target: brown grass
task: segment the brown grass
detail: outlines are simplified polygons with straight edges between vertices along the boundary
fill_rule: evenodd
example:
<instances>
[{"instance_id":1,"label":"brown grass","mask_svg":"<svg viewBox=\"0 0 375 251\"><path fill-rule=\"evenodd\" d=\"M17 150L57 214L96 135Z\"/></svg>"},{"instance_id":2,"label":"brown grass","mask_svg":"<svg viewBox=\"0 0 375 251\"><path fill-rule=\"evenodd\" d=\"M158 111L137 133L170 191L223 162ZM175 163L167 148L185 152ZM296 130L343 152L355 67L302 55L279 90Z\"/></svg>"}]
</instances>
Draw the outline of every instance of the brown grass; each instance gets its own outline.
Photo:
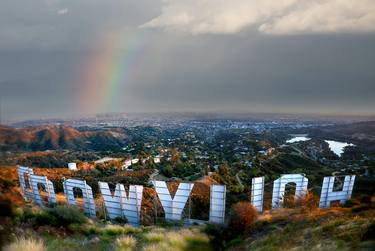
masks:
<instances>
[{"instance_id":1,"label":"brown grass","mask_svg":"<svg viewBox=\"0 0 375 251\"><path fill-rule=\"evenodd\" d=\"M19 237L21 238L18 238L12 243L8 245L3 248L4 251L42 251L46 250L46 248L43 242L43 241L31 238Z\"/></svg>"}]
</instances>

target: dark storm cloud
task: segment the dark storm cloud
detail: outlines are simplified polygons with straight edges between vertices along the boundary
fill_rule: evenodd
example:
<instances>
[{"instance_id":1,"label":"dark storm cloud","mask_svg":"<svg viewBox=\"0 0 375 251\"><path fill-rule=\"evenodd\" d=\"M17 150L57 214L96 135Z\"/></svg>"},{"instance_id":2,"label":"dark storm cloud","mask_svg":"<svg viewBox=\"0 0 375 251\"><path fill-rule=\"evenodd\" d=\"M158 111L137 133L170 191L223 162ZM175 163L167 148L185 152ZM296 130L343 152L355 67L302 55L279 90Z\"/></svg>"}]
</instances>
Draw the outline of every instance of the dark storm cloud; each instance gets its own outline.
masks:
<instances>
[{"instance_id":1,"label":"dark storm cloud","mask_svg":"<svg viewBox=\"0 0 375 251\"><path fill-rule=\"evenodd\" d=\"M72 77L81 55L76 52L66 51L0 51L0 96L2 100L3 109L3 113L8 116L27 117L30 115L35 116L46 116L51 115L51 111L55 112L59 114L73 109L72 99L76 89L72 81Z\"/></svg>"},{"instance_id":2,"label":"dark storm cloud","mask_svg":"<svg viewBox=\"0 0 375 251\"><path fill-rule=\"evenodd\" d=\"M375 62L375 52L372 48L375 41L375 36L371 35L355 36L348 35L336 36L323 35L317 36L297 36L279 37L249 34L233 38L213 36L208 36L192 43L185 43L185 36L174 42L170 47L175 48L179 45L184 48L180 50L163 50L162 43L155 54L149 53L147 60L152 62L163 54L163 60L161 69L153 75L148 77L159 83L158 85L138 84L136 88L137 95L144 96L144 100L154 100L156 104L168 104L167 107L177 104L182 107L195 109L197 103L207 108L221 110L223 105L229 104L242 110L263 107L269 110L283 108L287 110L298 111L311 108L318 110L323 108L334 111L357 110L370 111L375 104L373 97L375 90L374 80L375 76L372 66Z\"/></svg>"},{"instance_id":3,"label":"dark storm cloud","mask_svg":"<svg viewBox=\"0 0 375 251\"><path fill-rule=\"evenodd\" d=\"M114 31L122 35L125 39L143 36L145 41L136 46L139 52L131 63L130 69L123 69L128 74L117 90L116 105L109 108L107 112L116 111L134 112L145 111L202 111L213 110L285 112L373 113L375 105L375 74L373 70L375 63L375 36L367 24L372 17L369 13L359 27L336 25L336 32L328 32L311 18L304 28L292 24L290 20L301 15L307 15L308 9L297 8L280 19L263 20L254 26L248 25L250 19L236 20L224 30L217 26L202 26L194 20L187 27L175 22L172 30L170 24L176 20L169 9L167 13L161 2L148 0L136 1L109 1L93 0L77 1L39 0L35 1L17 0L5 0L0 2L0 89L3 113L9 119L48 116L56 117L70 115L81 112L76 106L78 97L77 76L89 54L103 50L96 42L103 32ZM342 13L351 17L351 13L336 11L334 20L341 20ZM183 11L186 6L175 6L177 13ZM219 14L224 16L226 8L218 8ZM139 28L145 26L159 27L163 29ZM197 20L211 17L203 14ZM314 8L314 15L322 9ZM149 25L150 20L156 20L153 25ZM312 29L324 32L308 32ZM323 11L333 7L329 5ZM233 5L229 10L237 9ZM242 1L236 0L237 5Z\"/></svg>"},{"instance_id":4,"label":"dark storm cloud","mask_svg":"<svg viewBox=\"0 0 375 251\"><path fill-rule=\"evenodd\" d=\"M130 27L135 27L141 23L147 21L150 15L157 15L157 11L158 1L145 0L133 1L125 1L109 0L105 1L97 0L82 0L78 1L72 0L37 0L33 1L21 0L2 0L0 4L0 49L13 49L17 50L24 49L83 49L88 47L98 35L104 30L121 29L125 30Z\"/></svg>"}]
</instances>

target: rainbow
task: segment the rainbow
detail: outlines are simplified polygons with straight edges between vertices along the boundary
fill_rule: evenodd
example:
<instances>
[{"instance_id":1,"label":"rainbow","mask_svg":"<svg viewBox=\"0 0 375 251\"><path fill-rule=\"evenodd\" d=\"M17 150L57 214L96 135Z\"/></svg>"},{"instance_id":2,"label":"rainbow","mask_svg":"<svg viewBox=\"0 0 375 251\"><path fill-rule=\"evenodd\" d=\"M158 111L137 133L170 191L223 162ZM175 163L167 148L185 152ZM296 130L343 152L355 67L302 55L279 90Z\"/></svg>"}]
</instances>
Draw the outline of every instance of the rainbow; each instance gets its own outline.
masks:
<instances>
[{"instance_id":1,"label":"rainbow","mask_svg":"<svg viewBox=\"0 0 375 251\"><path fill-rule=\"evenodd\" d=\"M77 84L79 88L77 94L78 104L80 112L87 114L95 114L113 111L117 104L120 104L119 100L124 96L122 92L124 86L131 81L131 72L136 63L144 43L144 31L139 31L136 36L126 40L119 32L108 32L94 45L95 53L91 53L85 61L79 71Z\"/></svg>"}]
</instances>

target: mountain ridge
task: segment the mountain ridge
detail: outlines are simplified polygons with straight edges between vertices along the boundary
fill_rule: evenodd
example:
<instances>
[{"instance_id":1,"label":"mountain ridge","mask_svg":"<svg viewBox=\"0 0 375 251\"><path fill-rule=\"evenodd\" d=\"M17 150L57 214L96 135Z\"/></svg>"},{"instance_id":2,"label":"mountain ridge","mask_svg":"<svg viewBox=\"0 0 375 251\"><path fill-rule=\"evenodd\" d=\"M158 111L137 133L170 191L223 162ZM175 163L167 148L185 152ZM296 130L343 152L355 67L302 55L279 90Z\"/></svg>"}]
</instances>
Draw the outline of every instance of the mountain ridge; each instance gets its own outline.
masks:
<instances>
[{"instance_id":1,"label":"mountain ridge","mask_svg":"<svg viewBox=\"0 0 375 251\"><path fill-rule=\"evenodd\" d=\"M98 150L98 148L107 147L109 148L114 147L119 147L123 145L123 141L126 137L126 134L122 131L116 130L116 132L112 132L108 130L80 131L72 127L57 125L49 125L33 127L19 128L14 128L0 125L0 148L2 151L27 150L25 151L50 150L73 149L87 149Z\"/></svg>"}]
</instances>

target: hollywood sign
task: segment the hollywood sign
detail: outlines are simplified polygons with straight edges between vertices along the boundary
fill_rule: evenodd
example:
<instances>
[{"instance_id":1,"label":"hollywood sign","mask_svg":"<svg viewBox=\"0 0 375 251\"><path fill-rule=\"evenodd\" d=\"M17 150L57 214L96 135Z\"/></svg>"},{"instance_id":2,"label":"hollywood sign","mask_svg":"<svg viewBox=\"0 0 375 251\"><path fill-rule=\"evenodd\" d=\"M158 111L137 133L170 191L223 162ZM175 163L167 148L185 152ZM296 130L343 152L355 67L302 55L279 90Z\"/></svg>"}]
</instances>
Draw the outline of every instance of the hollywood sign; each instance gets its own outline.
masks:
<instances>
[{"instance_id":1,"label":"hollywood sign","mask_svg":"<svg viewBox=\"0 0 375 251\"><path fill-rule=\"evenodd\" d=\"M122 184L117 184L113 195L107 182L99 182L99 187L104 203L105 209L110 219L114 219L118 217L125 217L131 225L139 225L140 215L143 193L143 186L137 185L130 185L127 193ZM180 183L173 199L165 181L152 181L164 211L166 220L180 220L184 209L194 185L193 183ZM42 206L44 205L40 195L38 186L42 185L47 195L48 203L56 203L56 197L53 184L46 176L33 175L33 168L19 166L17 171L23 195L26 200L31 200L36 204ZM304 174L284 174L273 182L272 204L272 208L280 207L283 201L286 185L290 183L295 183L296 187L295 192L295 198L303 198L307 192L308 180ZM347 175L344 180L342 190L333 192L335 176L324 177L321 192L319 207L324 208L329 207L332 201L339 201L343 203L351 197L355 179L355 175ZM95 202L93 196L92 188L84 180L70 179L63 180L63 186L67 205L76 205L76 199L74 195L74 189L80 189L82 192L84 212L91 217L96 217ZM209 222L216 223L224 223L225 213L226 185L210 185L210 199ZM251 203L259 212L263 212L264 181L264 177L257 177L252 179L251 190ZM28 184L26 184L26 175L28 178ZM28 185L31 189L26 189Z\"/></svg>"}]
</instances>

